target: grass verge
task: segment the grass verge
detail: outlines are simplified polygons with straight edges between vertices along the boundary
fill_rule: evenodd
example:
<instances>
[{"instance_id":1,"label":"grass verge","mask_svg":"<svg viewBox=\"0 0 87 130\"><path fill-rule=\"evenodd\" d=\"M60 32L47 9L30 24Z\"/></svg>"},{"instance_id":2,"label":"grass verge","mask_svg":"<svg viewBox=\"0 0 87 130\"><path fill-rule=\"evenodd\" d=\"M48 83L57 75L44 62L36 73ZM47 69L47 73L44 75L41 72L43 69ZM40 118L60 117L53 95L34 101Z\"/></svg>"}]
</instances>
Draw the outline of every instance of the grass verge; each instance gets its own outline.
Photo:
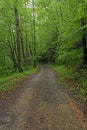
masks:
<instances>
[{"instance_id":1,"label":"grass verge","mask_svg":"<svg viewBox=\"0 0 87 130\"><path fill-rule=\"evenodd\" d=\"M64 87L68 87L67 88L75 93L75 97L76 96L85 101L87 101L87 77L86 79L87 76L85 72L85 70L82 70L78 72L73 70L73 67L72 69L68 68L64 67L66 66L60 65L61 66L53 65L49 65L51 68L58 72L58 73L60 77L61 85L62 83Z\"/></svg>"},{"instance_id":2,"label":"grass verge","mask_svg":"<svg viewBox=\"0 0 87 130\"><path fill-rule=\"evenodd\" d=\"M37 71L37 68L32 68L29 70L24 71L21 73L14 74L8 77L6 77L0 78L0 93L5 92L7 92L13 90L17 83L18 83L22 80L24 79L31 74Z\"/></svg>"}]
</instances>

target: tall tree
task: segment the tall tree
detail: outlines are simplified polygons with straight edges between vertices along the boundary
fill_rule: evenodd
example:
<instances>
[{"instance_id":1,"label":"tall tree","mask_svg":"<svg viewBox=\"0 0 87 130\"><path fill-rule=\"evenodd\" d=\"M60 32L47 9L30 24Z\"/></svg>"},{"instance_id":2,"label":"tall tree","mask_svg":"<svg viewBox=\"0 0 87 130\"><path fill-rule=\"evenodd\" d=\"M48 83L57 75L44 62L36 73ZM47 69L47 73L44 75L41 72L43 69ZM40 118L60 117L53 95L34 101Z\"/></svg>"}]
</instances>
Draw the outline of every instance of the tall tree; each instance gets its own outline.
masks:
<instances>
[{"instance_id":1,"label":"tall tree","mask_svg":"<svg viewBox=\"0 0 87 130\"><path fill-rule=\"evenodd\" d=\"M36 67L36 26L35 21L36 23L35 18L35 0L32 0L33 10L33 38L34 50L34 60L33 58L34 62L34 66Z\"/></svg>"},{"instance_id":2,"label":"tall tree","mask_svg":"<svg viewBox=\"0 0 87 130\"><path fill-rule=\"evenodd\" d=\"M18 71L21 72L22 71L21 62L21 56L20 43L20 29L19 20L18 7L18 0L15 0L14 10L15 18L16 34L16 38L17 48L17 63Z\"/></svg>"}]
</instances>

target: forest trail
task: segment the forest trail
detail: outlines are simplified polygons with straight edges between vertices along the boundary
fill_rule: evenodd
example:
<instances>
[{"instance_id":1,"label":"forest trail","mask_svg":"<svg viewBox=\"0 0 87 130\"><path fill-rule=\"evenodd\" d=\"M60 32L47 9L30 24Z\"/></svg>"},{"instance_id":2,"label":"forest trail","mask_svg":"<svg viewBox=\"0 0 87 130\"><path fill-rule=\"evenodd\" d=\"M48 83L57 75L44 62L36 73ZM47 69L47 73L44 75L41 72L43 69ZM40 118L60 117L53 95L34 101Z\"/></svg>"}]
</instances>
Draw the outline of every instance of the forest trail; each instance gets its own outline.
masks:
<instances>
[{"instance_id":1,"label":"forest trail","mask_svg":"<svg viewBox=\"0 0 87 130\"><path fill-rule=\"evenodd\" d=\"M79 114L77 114L79 110L76 111L76 114L75 112L72 108L77 109L74 105L72 107L72 103L68 96L63 90L60 85L56 76L55 72L48 67L44 66L42 66L39 72L38 72L31 77L26 83L26 85L19 89L15 96L15 100L13 104L12 103L10 107L4 107L2 111L0 113L0 130L86 130L85 124L83 122L79 116L81 116L82 115L76 116Z\"/></svg>"}]
</instances>

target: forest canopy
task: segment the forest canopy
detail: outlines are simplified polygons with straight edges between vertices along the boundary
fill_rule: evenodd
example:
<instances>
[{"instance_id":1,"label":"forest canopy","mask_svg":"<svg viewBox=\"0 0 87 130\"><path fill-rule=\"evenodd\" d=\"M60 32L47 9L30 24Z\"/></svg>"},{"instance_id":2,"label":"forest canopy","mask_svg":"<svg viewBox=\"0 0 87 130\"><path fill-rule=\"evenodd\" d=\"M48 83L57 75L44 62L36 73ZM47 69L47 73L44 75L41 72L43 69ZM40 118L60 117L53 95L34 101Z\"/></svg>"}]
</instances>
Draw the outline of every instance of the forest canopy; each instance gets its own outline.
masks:
<instances>
[{"instance_id":1,"label":"forest canopy","mask_svg":"<svg viewBox=\"0 0 87 130\"><path fill-rule=\"evenodd\" d=\"M39 62L43 62L48 63L48 62L57 64L58 65L63 65L67 67L73 67L74 69L86 67L87 65L87 47L86 43L87 35L87 0L34 0L1 0L0 3L0 57L0 76L18 71L19 72L20 72L26 69L30 66L35 66Z\"/></svg>"}]
</instances>

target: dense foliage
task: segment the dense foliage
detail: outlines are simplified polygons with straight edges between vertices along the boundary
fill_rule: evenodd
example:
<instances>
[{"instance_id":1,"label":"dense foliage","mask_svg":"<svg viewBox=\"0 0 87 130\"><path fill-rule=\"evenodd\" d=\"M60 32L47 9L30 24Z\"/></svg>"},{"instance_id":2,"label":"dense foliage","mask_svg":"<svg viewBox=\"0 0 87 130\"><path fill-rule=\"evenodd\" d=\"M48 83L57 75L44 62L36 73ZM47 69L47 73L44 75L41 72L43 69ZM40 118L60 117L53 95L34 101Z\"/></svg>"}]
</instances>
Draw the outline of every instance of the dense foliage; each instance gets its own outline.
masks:
<instances>
[{"instance_id":1,"label":"dense foliage","mask_svg":"<svg viewBox=\"0 0 87 130\"><path fill-rule=\"evenodd\" d=\"M34 17L34 1L32 4L30 1L26 0L11 0L5 1L7 0L1 0L0 3L0 11L1 9L0 18L0 62L0 75L7 74L8 74L11 72L17 71L17 69L20 73L22 71L30 65L33 65L33 63L32 63L35 56L34 55L34 50L35 46L34 41L35 34L34 33L34 22L35 24Z\"/></svg>"},{"instance_id":2,"label":"dense foliage","mask_svg":"<svg viewBox=\"0 0 87 130\"><path fill-rule=\"evenodd\" d=\"M74 74L73 79L77 80L77 79L81 78L84 77L84 82L82 82L83 86L87 86L86 76L87 66L87 44L86 46L87 38L87 0L33 0L1 0L0 3L0 57L0 76L6 75L13 72L17 71L21 72L22 71L30 66L36 66L37 61L38 62L44 62L48 63L49 62L54 63L59 66L63 66L67 69L70 74L70 76Z\"/></svg>"}]
</instances>

